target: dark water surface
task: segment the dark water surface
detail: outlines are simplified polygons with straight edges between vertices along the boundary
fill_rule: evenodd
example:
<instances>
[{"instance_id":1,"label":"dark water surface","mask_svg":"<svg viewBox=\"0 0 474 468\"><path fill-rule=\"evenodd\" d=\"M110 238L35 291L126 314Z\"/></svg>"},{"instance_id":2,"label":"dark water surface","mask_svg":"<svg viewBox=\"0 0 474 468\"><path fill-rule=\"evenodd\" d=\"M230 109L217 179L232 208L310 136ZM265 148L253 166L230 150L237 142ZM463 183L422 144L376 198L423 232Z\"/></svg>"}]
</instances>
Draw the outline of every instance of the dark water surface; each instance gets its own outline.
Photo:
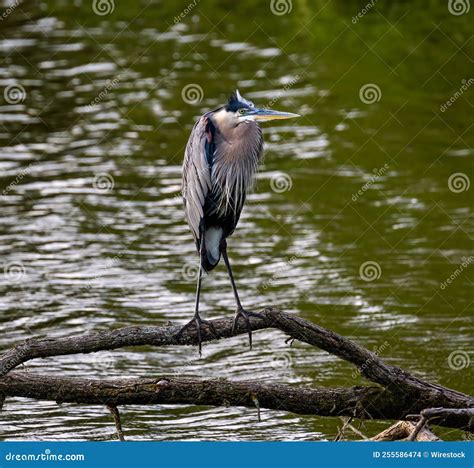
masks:
<instances>
[{"instance_id":1,"label":"dark water surface","mask_svg":"<svg viewBox=\"0 0 474 468\"><path fill-rule=\"evenodd\" d=\"M36 335L66 336L127 325L156 325L189 320L193 311L196 259L192 237L183 219L180 176L184 146L196 116L222 103L234 87L258 105L302 114L297 120L265 124L266 154L258 182L229 246L245 307L255 309L274 304L353 339L421 377L467 392L473 389L468 371L472 347L473 220L472 43L472 13L453 14L445 1L381 2L357 18L365 2L295 0L281 4L292 11L271 10L269 1L232 1L172 2L159 1L109 2L114 11L94 10L95 1L23 1L21 5L3 0L0 27L0 244L0 350ZM255 347L249 352L244 336L205 346L202 360L191 348L162 349L149 347L33 361L25 369L63 375L89 377L176 375L283 382L297 385L346 386L364 383L352 366L324 352L296 343L291 349L277 330L254 333ZM254 440L311 440L335 438L340 420L264 411L258 424L255 410L239 408L131 407L122 410L126 436L136 440ZM10 399L0 417L1 439L109 440L115 431L105 408ZM202 311L206 317L231 316L235 307L223 264L204 280ZM361 428L370 436L388 425L371 422ZM440 431L445 438L460 439L461 432Z\"/></svg>"}]
</instances>

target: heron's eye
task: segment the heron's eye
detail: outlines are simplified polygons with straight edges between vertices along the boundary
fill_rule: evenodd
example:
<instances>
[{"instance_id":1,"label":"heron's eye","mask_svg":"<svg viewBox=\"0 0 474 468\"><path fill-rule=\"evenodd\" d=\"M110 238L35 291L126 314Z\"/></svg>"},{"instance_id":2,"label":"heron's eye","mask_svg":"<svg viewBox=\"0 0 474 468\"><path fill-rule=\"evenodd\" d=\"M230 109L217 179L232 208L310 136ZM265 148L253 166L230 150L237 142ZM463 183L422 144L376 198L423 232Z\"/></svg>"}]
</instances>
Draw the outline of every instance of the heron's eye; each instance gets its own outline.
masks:
<instances>
[{"instance_id":1,"label":"heron's eye","mask_svg":"<svg viewBox=\"0 0 474 468\"><path fill-rule=\"evenodd\" d=\"M243 114L245 113L245 109L243 108L242 108L238 110L238 113L242 115Z\"/></svg>"}]
</instances>

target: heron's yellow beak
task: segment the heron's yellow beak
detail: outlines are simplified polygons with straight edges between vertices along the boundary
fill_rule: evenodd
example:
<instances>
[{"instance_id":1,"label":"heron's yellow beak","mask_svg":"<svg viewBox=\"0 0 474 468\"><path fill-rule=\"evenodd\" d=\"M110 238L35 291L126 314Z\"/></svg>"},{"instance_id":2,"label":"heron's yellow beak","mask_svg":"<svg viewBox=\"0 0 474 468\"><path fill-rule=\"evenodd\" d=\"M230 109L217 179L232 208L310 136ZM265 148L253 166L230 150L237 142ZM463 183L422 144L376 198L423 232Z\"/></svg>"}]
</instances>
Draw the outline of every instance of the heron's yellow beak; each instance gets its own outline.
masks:
<instances>
[{"instance_id":1,"label":"heron's yellow beak","mask_svg":"<svg viewBox=\"0 0 474 468\"><path fill-rule=\"evenodd\" d=\"M276 111L265 109L253 109L248 112L244 115L250 117L256 121L261 121L280 120L293 118L301 116L299 114L284 112Z\"/></svg>"}]
</instances>

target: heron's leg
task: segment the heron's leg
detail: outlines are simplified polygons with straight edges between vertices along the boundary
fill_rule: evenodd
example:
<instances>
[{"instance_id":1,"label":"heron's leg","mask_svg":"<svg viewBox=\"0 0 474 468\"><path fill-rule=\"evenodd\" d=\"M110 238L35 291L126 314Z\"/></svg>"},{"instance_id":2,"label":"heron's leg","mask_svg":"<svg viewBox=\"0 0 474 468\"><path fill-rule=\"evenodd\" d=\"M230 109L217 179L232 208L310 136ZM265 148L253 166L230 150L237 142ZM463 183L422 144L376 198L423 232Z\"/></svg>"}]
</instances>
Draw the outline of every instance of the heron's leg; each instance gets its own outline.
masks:
<instances>
[{"instance_id":1,"label":"heron's leg","mask_svg":"<svg viewBox=\"0 0 474 468\"><path fill-rule=\"evenodd\" d=\"M249 317L254 316L260 318L264 317L260 314L248 311L247 311L242 307L233 275L228 256L227 251L227 243L225 239L222 242L221 249L224 260L232 287L237 307L233 325L232 330L233 335L239 318L242 317L246 323L249 339L250 350L252 348L252 330L251 332Z\"/></svg>"},{"instance_id":2,"label":"heron's leg","mask_svg":"<svg viewBox=\"0 0 474 468\"><path fill-rule=\"evenodd\" d=\"M178 338L187 328L194 326L196 328L198 340L199 351L199 355L202 356L202 338L201 329L203 324L207 325L212 333L217 336L217 334L214 326L211 322L201 319L199 312L199 305L201 288L202 280L202 274L203 270L201 260L200 262L199 271L198 275L196 291L195 305L195 309L193 319L181 328L177 335Z\"/></svg>"},{"instance_id":3,"label":"heron's leg","mask_svg":"<svg viewBox=\"0 0 474 468\"><path fill-rule=\"evenodd\" d=\"M194 319L200 319L199 312L199 305L201 288L202 280L202 265L200 260L200 262L198 276L197 283L195 299L195 304Z\"/></svg>"},{"instance_id":4,"label":"heron's leg","mask_svg":"<svg viewBox=\"0 0 474 468\"><path fill-rule=\"evenodd\" d=\"M222 253L227 270L229 276L233 291L238 310L243 309L240 300L231 268L227 252L227 242L224 240L222 243Z\"/></svg>"}]
</instances>

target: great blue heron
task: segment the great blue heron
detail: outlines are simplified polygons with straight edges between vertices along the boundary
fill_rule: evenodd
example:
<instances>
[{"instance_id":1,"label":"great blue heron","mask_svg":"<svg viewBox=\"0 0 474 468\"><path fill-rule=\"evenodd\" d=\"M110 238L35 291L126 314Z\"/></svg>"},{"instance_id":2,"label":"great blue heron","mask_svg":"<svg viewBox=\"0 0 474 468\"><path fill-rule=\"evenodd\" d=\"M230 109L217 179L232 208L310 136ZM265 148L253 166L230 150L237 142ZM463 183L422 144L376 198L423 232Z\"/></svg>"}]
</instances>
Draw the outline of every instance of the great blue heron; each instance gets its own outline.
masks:
<instances>
[{"instance_id":1,"label":"great blue heron","mask_svg":"<svg viewBox=\"0 0 474 468\"><path fill-rule=\"evenodd\" d=\"M196 294L194 318L180 330L194 325L197 329L199 350L201 354L201 325L210 323L201 319L199 313L199 304L202 276L203 272L209 272L216 267L222 254L228 273L236 302L236 312L232 334L240 317L244 319L248 329L250 348L252 344L252 336L249 321L249 316L258 314L246 311L242 306L232 272L227 252L227 239L235 230L248 192L252 185L262 155L263 135L257 122L298 117L298 114L256 108L253 103L243 98L238 90L231 95L227 104L204 114L195 124L188 141L184 157L182 187L186 218L193 234L200 260Z\"/></svg>"}]
</instances>

